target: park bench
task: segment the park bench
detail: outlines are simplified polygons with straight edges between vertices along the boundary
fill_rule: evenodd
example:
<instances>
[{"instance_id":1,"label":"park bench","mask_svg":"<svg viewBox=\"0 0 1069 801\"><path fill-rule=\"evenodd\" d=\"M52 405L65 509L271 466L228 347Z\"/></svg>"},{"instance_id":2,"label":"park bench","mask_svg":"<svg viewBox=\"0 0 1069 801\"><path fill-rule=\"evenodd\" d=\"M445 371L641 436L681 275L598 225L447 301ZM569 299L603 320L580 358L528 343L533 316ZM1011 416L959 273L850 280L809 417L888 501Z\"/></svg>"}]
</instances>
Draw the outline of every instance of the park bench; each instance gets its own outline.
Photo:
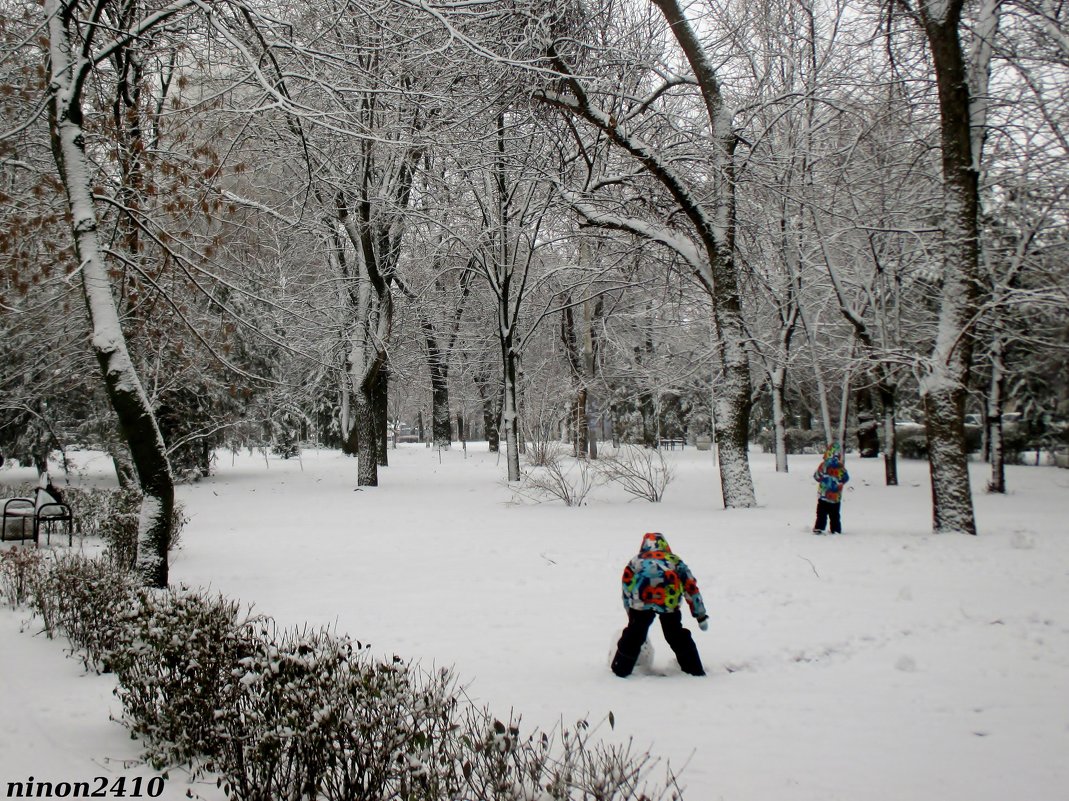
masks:
<instances>
[{"instance_id":1,"label":"park bench","mask_svg":"<svg viewBox=\"0 0 1069 801\"><path fill-rule=\"evenodd\" d=\"M35 545L39 545L40 533L45 532L46 544L50 544L51 535L56 529L65 527L68 538L68 546L73 544L73 514L70 506L58 499L44 487L36 487L34 498L17 497L4 500L2 515L0 522L0 542L9 539L27 540L27 527ZM17 536L11 537L11 530L17 528Z\"/></svg>"},{"instance_id":2,"label":"park bench","mask_svg":"<svg viewBox=\"0 0 1069 801\"><path fill-rule=\"evenodd\" d=\"M675 450L677 447L682 451L685 447L685 440L680 438L662 438L658 440L658 445L659 449Z\"/></svg>"}]
</instances>

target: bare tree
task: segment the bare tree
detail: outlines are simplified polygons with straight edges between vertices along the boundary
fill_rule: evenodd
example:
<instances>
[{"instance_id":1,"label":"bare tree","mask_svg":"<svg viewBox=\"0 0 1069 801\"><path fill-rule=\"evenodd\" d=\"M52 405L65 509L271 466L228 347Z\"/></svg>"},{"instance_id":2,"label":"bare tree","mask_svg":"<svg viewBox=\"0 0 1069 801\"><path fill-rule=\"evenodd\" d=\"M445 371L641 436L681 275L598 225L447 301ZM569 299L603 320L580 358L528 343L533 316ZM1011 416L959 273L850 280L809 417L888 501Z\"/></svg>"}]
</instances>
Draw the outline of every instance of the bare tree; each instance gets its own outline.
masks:
<instances>
[{"instance_id":1,"label":"bare tree","mask_svg":"<svg viewBox=\"0 0 1069 801\"><path fill-rule=\"evenodd\" d=\"M482 226L481 245L474 253L476 263L496 302L496 321L502 371L502 399L501 414L506 445L507 475L510 482L520 480L519 360L522 350L522 333L519 328L521 310L529 296L537 263L542 225L550 198L550 187L529 164L539 155L539 138L533 135L517 136L517 129L523 121L513 119L513 112L501 110L496 114L491 158L480 174L481 184L472 195L478 205Z\"/></svg>"},{"instance_id":2,"label":"bare tree","mask_svg":"<svg viewBox=\"0 0 1069 801\"><path fill-rule=\"evenodd\" d=\"M582 66L569 61L569 46L563 41L549 44L548 60L561 76L560 88L544 88L533 94L536 100L553 106L597 131L612 147L627 155L666 195L673 207L667 214L687 220L689 227L685 232L669 224L603 207L596 189L620 186L629 179L626 174L587 178L587 195L564 189L564 196L587 224L633 233L672 249L684 261L708 294L715 328L718 369L715 396L715 433L719 452L721 484L725 507L747 507L756 504L747 456L751 399L750 368L741 308L735 250L735 151L738 141L732 122L733 115L713 64L681 7L673 0L654 0L691 71L687 77L671 75L659 84L646 88L642 96L601 96L582 78ZM640 133L644 128L652 135L648 120L659 101L686 85L697 86L704 115L703 127L688 144L701 148L701 155L693 154L698 180L691 179L681 168L679 156ZM580 140L576 146L585 154L588 147ZM640 29L649 24L640 20L633 28Z\"/></svg>"},{"instance_id":3,"label":"bare tree","mask_svg":"<svg viewBox=\"0 0 1069 801\"><path fill-rule=\"evenodd\" d=\"M146 585L166 586L168 574L167 551L172 537L174 489L166 448L151 406L129 353L112 293L106 246L101 242L97 204L91 186L93 167L86 151L85 94L94 71L106 60L114 57L149 32L196 11L194 3L182 0L152 9L146 7L124 18L125 26L108 33L99 23L108 3L89 3L48 0L44 6L49 42L49 88L48 109L54 158L68 199L72 231L92 332L92 347L100 366L107 393L131 453L143 496L138 535L137 569Z\"/></svg>"}]
</instances>

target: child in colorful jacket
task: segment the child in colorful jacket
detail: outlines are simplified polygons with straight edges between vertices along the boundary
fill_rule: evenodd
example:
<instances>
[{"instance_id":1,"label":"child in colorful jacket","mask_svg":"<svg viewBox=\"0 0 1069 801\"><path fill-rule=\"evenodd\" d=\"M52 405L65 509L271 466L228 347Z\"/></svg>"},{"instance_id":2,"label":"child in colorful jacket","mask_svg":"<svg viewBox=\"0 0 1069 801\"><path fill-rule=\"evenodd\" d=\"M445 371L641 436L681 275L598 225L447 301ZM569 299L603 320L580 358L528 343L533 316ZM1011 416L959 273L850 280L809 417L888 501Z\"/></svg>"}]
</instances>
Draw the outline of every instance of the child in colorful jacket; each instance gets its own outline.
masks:
<instances>
[{"instance_id":1,"label":"child in colorful jacket","mask_svg":"<svg viewBox=\"0 0 1069 801\"><path fill-rule=\"evenodd\" d=\"M813 530L813 534L823 534L825 526L830 519L830 530L832 534L841 534L841 502L843 487L850 479L842 459L841 449L838 443L832 443L827 446L821 463L814 474L814 480L818 482L818 500L815 524Z\"/></svg>"},{"instance_id":2,"label":"child in colorful jacket","mask_svg":"<svg viewBox=\"0 0 1069 801\"><path fill-rule=\"evenodd\" d=\"M700 657L690 632L682 626L681 600L685 598L702 631L708 630L708 616L695 578L685 563L672 552L665 538L659 533L646 533L638 554L627 563L622 576L622 602L628 615L628 623L619 640L611 668L617 676L626 677L632 672L654 617L659 617L665 640L672 649L683 672L697 676L705 675Z\"/></svg>"}]
</instances>

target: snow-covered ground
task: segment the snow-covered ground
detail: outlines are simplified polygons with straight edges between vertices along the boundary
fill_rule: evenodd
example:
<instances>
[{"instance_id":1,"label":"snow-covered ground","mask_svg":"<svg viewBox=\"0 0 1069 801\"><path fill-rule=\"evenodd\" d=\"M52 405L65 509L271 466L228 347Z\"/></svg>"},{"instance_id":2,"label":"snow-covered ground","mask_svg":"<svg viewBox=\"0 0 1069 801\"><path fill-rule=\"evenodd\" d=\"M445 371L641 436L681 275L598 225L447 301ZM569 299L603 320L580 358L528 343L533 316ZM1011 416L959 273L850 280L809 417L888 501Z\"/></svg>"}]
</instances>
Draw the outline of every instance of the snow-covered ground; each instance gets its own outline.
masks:
<instances>
[{"instance_id":1,"label":"snow-covered ground","mask_svg":"<svg viewBox=\"0 0 1069 801\"><path fill-rule=\"evenodd\" d=\"M455 668L472 699L506 716L513 708L529 727L615 718L599 729L606 739L631 739L681 772L689 801L1007 801L1065 801L1069 794L1069 471L1048 467L1010 467L1008 496L984 494L985 464L972 466L980 536L933 535L926 463L902 461L900 487L884 487L881 460L849 459L852 482L843 501L844 537L811 535L817 456L792 457L792 473L776 474L771 456L752 454L760 509L723 511L711 454L690 450L666 454L677 474L662 504L630 501L617 489L599 488L582 508L514 501L500 462L481 445L439 453L416 445L392 451L379 488L354 492L356 462L335 452L306 450L299 461L219 453L218 476L179 489L189 520L172 565L172 581L212 587L288 624L332 625L381 651ZM138 747L110 717L120 714L108 677L86 676L58 645L17 632L23 614L0 611L0 789L29 775L67 781L121 773ZM654 671L621 680L608 671L609 650L624 621L617 582L645 531L661 531L698 577L712 620L707 634L693 629L709 675L698 679L679 673L656 625ZM87 456L81 481L101 480L108 462ZM0 483L32 479L26 470L4 468ZM182 777L172 774L165 798L185 795ZM222 797L211 786L192 788L206 800Z\"/></svg>"}]
</instances>

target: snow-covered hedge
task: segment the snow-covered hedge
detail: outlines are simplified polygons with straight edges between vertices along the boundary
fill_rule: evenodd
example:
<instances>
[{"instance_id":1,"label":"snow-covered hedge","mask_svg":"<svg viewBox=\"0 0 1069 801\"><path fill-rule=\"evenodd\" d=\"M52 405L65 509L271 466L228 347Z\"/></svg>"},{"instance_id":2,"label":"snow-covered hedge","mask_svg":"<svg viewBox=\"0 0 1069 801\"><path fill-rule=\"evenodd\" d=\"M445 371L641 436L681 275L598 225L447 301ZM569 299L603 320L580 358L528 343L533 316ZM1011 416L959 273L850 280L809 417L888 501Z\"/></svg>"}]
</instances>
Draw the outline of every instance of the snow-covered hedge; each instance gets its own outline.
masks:
<instances>
[{"instance_id":1,"label":"snow-covered hedge","mask_svg":"<svg viewBox=\"0 0 1069 801\"><path fill-rule=\"evenodd\" d=\"M105 561L67 552L45 552L35 548L17 547L0 553L0 582L4 599L13 606L28 604L41 624L43 632L51 639L58 633L65 635L88 669L107 670L107 657L116 647L122 617L133 607L136 584L128 573L116 570Z\"/></svg>"},{"instance_id":2,"label":"snow-covered hedge","mask_svg":"<svg viewBox=\"0 0 1069 801\"><path fill-rule=\"evenodd\" d=\"M109 670L109 660L118 646L123 631L122 622L134 606L133 594L137 585L132 575L114 569L105 561L67 552L58 552L53 559L44 561L45 568L36 584L32 606L44 622L49 638L58 632L65 635L87 668L102 671Z\"/></svg>"},{"instance_id":3,"label":"snow-covered hedge","mask_svg":"<svg viewBox=\"0 0 1069 801\"><path fill-rule=\"evenodd\" d=\"M29 601L42 570L42 552L34 548L16 546L0 552L0 597L11 606L18 606Z\"/></svg>"},{"instance_id":4,"label":"snow-covered hedge","mask_svg":"<svg viewBox=\"0 0 1069 801\"><path fill-rule=\"evenodd\" d=\"M242 615L238 604L221 597L180 589L153 590L138 588L133 608L119 620L117 644L108 660L118 679L116 694L123 704L124 722L145 744L147 761L160 770L171 764L184 764L194 769L217 756L223 747L218 721L221 712L234 704L241 690L233 676L237 662L256 648L255 622Z\"/></svg>"},{"instance_id":5,"label":"snow-covered hedge","mask_svg":"<svg viewBox=\"0 0 1069 801\"><path fill-rule=\"evenodd\" d=\"M224 597L186 589L149 590L135 587L128 575L108 560L72 555L56 558L20 557L0 562L5 598L16 603L15 581L32 588L22 594L51 630L63 630L89 666L115 672L126 725L144 742L146 759L158 769L183 763L196 775L213 774L232 801L295 799L410 801L650 801L682 798L673 774L656 783L649 778L657 763L650 755L603 742L585 720L553 731L521 733L519 718L499 719L468 701L449 670L428 671L399 657L377 658L366 645L330 630L280 630L270 618L252 615Z\"/></svg>"}]
</instances>

